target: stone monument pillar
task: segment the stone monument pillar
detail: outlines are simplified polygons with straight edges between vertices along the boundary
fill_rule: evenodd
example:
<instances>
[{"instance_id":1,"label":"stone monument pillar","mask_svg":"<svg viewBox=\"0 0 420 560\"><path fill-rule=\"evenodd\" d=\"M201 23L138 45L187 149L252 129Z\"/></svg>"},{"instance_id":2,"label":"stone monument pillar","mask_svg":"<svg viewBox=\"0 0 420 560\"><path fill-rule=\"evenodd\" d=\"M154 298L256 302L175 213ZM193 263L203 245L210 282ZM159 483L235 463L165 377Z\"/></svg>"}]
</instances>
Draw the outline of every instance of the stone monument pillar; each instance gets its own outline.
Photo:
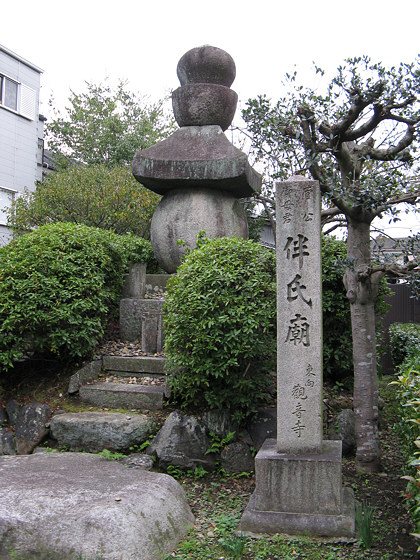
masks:
<instances>
[{"instance_id":1,"label":"stone monument pillar","mask_svg":"<svg viewBox=\"0 0 420 560\"><path fill-rule=\"evenodd\" d=\"M276 244L277 268L277 336L278 340L277 357L277 440L267 439L255 458L256 488L240 522L240 530L249 534L278 533L336 537L353 537L355 532L354 499L352 489L342 487L341 470L341 441L322 441L322 327L320 195L318 183L299 177L293 177L287 181L278 184L276 194L277 235Z\"/></svg>"},{"instance_id":2,"label":"stone monument pillar","mask_svg":"<svg viewBox=\"0 0 420 560\"><path fill-rule=\"evenodd\" d=\"M167 139L145 150L137 152L133 160L133 173L136 179L149 189L163 196L153 216L151 228L151 242L156 257L163 269L170 273L175 272L186 249L177 242L181 239L189 249L194 247L198 233L203 230L209 238L228 236L247 237L248 233L246 215L238 199L251 196L261 188L261 176L249 166L246 155L231 144L223 132L231 123L236 109L237 95L230 87L236 75L235 63L230 55L223 50L210 46L202 46L188 51L179 61L177 71L181 86L173 92L172 99L175 118L180 127Z\"/></svg>"}]
</instances>

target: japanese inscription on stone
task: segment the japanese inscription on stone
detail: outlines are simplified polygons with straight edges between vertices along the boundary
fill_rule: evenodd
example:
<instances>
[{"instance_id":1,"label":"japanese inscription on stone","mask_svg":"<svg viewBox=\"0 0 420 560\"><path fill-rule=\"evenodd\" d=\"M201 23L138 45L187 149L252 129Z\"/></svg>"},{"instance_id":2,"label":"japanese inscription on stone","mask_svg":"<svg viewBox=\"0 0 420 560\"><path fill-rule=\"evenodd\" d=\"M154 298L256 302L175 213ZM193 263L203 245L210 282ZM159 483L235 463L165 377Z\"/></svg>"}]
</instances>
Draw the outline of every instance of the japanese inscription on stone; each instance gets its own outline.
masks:
<instances>
[{"instance_id":1,"label":"japanese inscription on stone","mask_svg":"<svg viewBox=\"0 0 420 560\"><path fill-rule=\"evenodd\" d=\"M278 370L278 425L277 444L278 452L294 453L319 451L322 441L322 321L321 302L320 195L318 183L301 177L293 177L287 181L277 184L276 200L278 221L276 246L277 266L278 352L277 356Z\"/></svg>"}]
</instances>

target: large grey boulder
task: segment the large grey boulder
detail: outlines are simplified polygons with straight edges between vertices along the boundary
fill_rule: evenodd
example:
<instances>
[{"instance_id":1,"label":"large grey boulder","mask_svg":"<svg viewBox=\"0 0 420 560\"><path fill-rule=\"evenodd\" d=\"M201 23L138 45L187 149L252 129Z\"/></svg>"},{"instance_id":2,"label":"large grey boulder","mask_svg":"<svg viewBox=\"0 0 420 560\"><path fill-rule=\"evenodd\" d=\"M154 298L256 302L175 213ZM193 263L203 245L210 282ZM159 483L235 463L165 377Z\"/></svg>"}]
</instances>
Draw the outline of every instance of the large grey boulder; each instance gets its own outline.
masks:
<instances>
[{"instance_id":1,"label":"large grey boulder","mask_svg":"<svg viewBox=\"0 0 420 560\"><path fill-rule=\"evenodd\" d=\"M76 558L100 558L104 560L159 560L174 549L192 525L194 520L182 488L173 478L166 475L128 468L113 461L108 461L96 455L77 453L41 453L28 456L0 457L0 558L5 560L13 557L42 560L68 560Z\"/></svg>"},{"instance_id":2,"label":"large grey boulder","mask_svg":"<svg viewBox=\"0 0 420 560\"><path fill-rule=\"evenodd\" d=\"M113 451L126 451L132 446L143 443L156 428L156 420L145 415L137 414L87 412L83 413L70 413L58 414L53 417L50 424L51 434L58 442L60 446L64 446L73 451L99 451L106 449Z\"/></svg>"},{"instance_id":3,"label":"large grey boulder","mask_svg":"<svg viewBox=\"0 0 420 560\"><path fill-rule=\"evenodd\" d=\"M21 407L17 416L15 424L16 450L19 455L31 453L36 446L42 441L47 434L47 424L51 415L51 408L46 404L34 402Z\"/></svg>"},{"instance_id":4,"label":"large grey boulder","mask_svg":"<svg viewBox=\"0 0 420 560\"><path fill-rule=\"evenodd\" d=\"M195 417L191 416L183 416L176 412L172 412L159 432L147 449L147 454L156 455L159 461L159 465L165 468L170 465L174 465L184 468L193 468L201 466L208 470L214 469L215 465L215 457L211 454L205 454L210 447L210 443L206 433L206 427L202 421Z\"/></svg>"}]
</instances>

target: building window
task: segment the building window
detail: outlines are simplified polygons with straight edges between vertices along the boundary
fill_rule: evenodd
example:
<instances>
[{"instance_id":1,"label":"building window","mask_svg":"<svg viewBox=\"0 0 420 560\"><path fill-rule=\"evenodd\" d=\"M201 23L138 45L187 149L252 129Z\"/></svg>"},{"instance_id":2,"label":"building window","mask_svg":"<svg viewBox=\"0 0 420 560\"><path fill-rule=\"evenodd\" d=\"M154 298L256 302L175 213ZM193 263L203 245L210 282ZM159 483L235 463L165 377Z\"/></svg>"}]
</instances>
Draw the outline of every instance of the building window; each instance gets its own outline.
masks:
<instances>
[{"instance_id":1,"label":"building window","mask_svg":"<svg viewBox=\"0 0 420 560\"><path fill-rule=\"evenodd\" d=\"M0 76L1 81L0 96L0 104L12 110L17 111L18 107L18 83L4 76Z\"/></svg>"},{"instance_id":2,"label":"building window","mask_svg":"<svg viewBox=\"0 0 420 560\"><path fill-rule=\"evenodd\" d=\"M7 225L7 212L15 198L17 191L0 186L0 225Z\"/></svg>"},{"instance_id":3,"label":"building window","mask_svg":"<svg viewBox=\"0 0 420 560\"><path fill-rule=\"evenodd\" d=\"M15 81L6 76L0 74L0 106L11 110L31 120L35 120L37 112L37 100L36 91L30 87Z\"/></svg>"}]
</instances>

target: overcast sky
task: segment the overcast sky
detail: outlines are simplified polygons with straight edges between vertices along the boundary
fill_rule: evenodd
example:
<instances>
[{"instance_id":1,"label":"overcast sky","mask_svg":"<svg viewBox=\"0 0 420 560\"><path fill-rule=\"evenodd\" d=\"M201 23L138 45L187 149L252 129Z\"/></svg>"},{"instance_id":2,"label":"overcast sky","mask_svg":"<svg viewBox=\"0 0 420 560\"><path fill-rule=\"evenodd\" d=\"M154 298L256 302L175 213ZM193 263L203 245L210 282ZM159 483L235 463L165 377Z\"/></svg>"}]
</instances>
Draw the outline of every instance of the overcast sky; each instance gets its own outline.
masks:
<instances>
[{"instance_id":1,"label":"overcast sky","mask_svg":"<svg viewBox=\"0 0 420 560\"><path fill-rule=\"evenodd\" d=\"M232 86L243 104L249 98L264 93L275 100L281 93L281 82L285 72L293 70L295 63L305 79L310 80L312 61L329 72L333 71L344 58L367 54L374 60L389 65L412 61L420 51L418 27L420 19L420 2L416 0L400 0L397 4L384 0L353 0L349 3L330 0L283 2L279 0L213 0L205 2L196 0L83 0L62 1L56 0L21 0L17 3L3 1L0 12L1 29L0 43L43 69L41 96L41 113L51 117L48 100L53 94L58 108L64 106L71 90L81 93L85 81L100 83L107 77L115 84L119 79L127 80L130 89L158 100L180 85L176 75L176 65L181 56L192 47L209 44L226 50L236 61L237 77Z\"/></svg>"}]
</instances>

